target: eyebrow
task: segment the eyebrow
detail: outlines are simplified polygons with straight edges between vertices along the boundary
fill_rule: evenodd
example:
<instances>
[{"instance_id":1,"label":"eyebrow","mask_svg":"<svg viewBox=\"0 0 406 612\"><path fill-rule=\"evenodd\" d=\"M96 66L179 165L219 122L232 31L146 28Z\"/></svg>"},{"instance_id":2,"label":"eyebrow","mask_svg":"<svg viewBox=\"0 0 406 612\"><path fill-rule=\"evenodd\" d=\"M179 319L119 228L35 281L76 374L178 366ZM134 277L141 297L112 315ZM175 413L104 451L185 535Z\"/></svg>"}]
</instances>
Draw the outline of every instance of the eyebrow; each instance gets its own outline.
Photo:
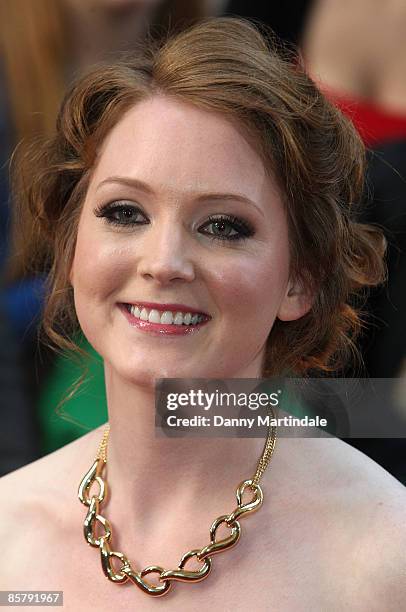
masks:
<instances>
[{"instance_id":1,"label":"eyebrow","mask_svg":"<svg viewBox=\"0 0 406 612\"><path fill-rule=\"evenodd\" d=\"M235 201L251 205L256 208L263 217L264 213L260 207L253 201L247 197L241 194L223 193L214 192L216 193L204 193L199 195L194 199L198 202L211 201ZM138 179L134 178L118 176L112 176L100 182L96 189L96 191L105 184L118 184L130 187L146 193L147 195L156 196L156 194L152 188L146 183Z\"/></svg>"}]
</instances>

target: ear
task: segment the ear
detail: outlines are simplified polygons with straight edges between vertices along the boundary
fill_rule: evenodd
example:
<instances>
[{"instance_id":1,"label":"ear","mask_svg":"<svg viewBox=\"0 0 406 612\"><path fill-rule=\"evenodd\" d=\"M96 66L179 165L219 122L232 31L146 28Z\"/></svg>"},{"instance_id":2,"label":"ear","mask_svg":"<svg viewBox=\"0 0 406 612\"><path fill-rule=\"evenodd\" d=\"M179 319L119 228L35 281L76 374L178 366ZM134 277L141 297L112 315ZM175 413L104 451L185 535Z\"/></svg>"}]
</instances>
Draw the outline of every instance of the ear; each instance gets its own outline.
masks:
<instances>
[{"instance_id":1,"label":"ear","mask_svg":"<svg viewBox=\"0 0 406 612\"><path fill-rule=\"evenodd\" d=\"M310 293L304 286L300 280L293 282L289 282L285 295L280 305L277 315L278 318L283 321L287 321L296 320L304 316L312 307L314 297Z\"/></svg>"}]
</instances>

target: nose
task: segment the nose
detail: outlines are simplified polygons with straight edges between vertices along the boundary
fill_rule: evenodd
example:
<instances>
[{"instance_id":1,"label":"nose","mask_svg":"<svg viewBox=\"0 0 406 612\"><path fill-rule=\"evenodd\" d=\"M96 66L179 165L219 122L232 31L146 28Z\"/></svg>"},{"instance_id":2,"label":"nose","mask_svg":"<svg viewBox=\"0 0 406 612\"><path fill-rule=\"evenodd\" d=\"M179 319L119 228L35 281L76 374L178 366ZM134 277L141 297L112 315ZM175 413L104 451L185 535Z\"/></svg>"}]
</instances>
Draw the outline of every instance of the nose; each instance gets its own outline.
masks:
<instances>
[{"instance_id":1,"label":"nose","mask_svg":"<svg viewBox=\"0 0 406 612\"><path fill-rule=\"evenodd\" d=\"M195 277L195 273L194 266L192 262L192 255L188 246L188 240L183 228L168 220L167 222L157 223L156 227L146 232L145 241L142 246L142 251L138 264L138 273L146 279L152 279L163 285L175 280L192 281Z\"/></svg>"}]
</instances>

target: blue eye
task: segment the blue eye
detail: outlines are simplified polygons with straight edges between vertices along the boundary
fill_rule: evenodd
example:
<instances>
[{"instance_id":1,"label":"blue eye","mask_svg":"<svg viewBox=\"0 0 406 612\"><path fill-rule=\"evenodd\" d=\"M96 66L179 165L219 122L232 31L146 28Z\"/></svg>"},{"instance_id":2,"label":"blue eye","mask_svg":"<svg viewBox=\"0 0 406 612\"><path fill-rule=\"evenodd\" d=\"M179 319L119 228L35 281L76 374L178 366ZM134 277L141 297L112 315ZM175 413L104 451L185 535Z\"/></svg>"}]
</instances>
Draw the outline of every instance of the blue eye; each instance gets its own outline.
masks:
<instances>
[{"instance_id":1,"label":"blue eye","mask_svg":"<svg viewBox=\"0 0 406 612\"><path fill-rule=\"evenodd\" d=\"M242 241L253 235L254 231L250 224L242 219L232 215L220 215L216 216L209 216L208 221L200 228L213 227L213 231L209 232L200 232L214 240L229 241ZM148 221L137 221L138 215L145 216L139 207L129 204L113 202L95 209L94 214L98 217L104 218L108 224L119 226L124 229L124 228L148 224Z\"/></svg>"}]
</instances>

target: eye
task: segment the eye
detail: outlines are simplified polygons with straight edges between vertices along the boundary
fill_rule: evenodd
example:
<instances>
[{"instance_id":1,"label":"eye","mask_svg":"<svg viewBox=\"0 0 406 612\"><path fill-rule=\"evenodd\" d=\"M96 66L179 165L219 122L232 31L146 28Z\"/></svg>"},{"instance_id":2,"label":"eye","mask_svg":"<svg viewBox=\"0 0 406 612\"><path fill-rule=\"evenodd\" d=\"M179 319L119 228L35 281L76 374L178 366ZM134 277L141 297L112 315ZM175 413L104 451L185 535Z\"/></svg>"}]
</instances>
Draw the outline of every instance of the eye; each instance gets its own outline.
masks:
<instances>
[{"instance_id":1,"label":"eye","mask_svg":"<svg viewBox=\"0 0 406 612\"><path fill-rule=\"evenodd\" d=\"M101 217L105 219L107 223L119 226L128 226L145 224L145 222L139 222L135 220L139 214L143 215L141 209L131 204L113 202L95 209L94 213L97 217Z\"/></svg>"},{"instance_id":2,"label":"eye","mask_svg":"<svg viewBox=\"0 0 406 612\"><path fill-rule=\"evenodd\" d=\"M234 216L223 215L219 216L210 216L207 223L201 227L213 227L213 233L202 232L209 236L213 239L231 241L241 241L246 239L254 234L254 229L244 220Z\"/></svg>"},{"instance_id":3,"label":"eye","mask_svg":"<svg viewBox=\"0 0 406 612\"><path fill-rule=\"evenodd\" d=\"M199 231L214 240L229 241L243 241L255 233L251 225L241 218L231 215L220 215L216 216L209 216L208 221L200 228L213 227L212 231ZM112 202L96 208L94 211L95 216L103 218L109 224L124 227L129 227L139 225L144 225L149 223L144 214L140 208L124 201ZM139 216L144 217L144 221L137 220Z\"/></svg>"}]
</instances>

